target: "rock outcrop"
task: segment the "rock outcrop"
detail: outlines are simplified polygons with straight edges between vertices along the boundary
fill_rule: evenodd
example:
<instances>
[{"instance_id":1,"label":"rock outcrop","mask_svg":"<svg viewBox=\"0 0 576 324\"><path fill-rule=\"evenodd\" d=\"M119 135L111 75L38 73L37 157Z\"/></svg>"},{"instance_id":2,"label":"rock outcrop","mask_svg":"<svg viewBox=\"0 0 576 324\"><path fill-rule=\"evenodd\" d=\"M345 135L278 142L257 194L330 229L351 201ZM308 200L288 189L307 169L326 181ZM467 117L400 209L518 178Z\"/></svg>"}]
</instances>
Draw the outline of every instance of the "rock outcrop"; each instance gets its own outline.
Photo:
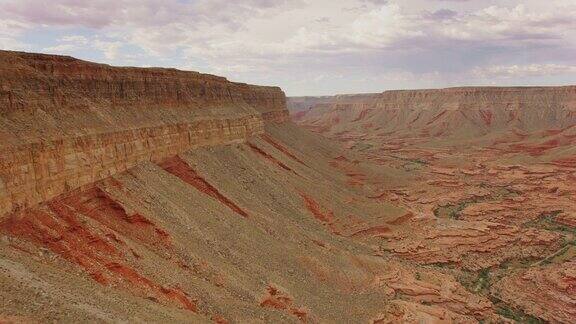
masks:
<instances>
[{"instance_id":1,"label":"rock outcrop","mask_svg":"<svg viewBox=\"0 0 576 324\"><path fill-rule=\"evenodd\" d=\"M419 266L419 277L424 278L422 270L428 267L454 274L457 279L471 294L491 300L489 308L504 318L482 318L490 322L541 322L570 323L575 321L574 281L576 205L576 87L460 88L433 90L389 91L384 93L311 98L289 98L289 106L293 121L339 142L362 157L353 162L338 156L330 164L348 178L347 187L374 190L368 197L381 202L393 202L409 211L384 226L380 224L365 225L353 237L369 243L379 242L374 249L376 255L399 258ZM375 322L471 322L470 313L453 308L437 309L426 300L419 304L405 298L408 293L401 290L403 299L391 302ZM368 160L404 181L391 187L388 179L378 181L361 168ZM399 282L403 285L413 282L404 276ZM396 281L392 278L385 278L388 285ZM426 295L413 293L417 289L410 285L412 295Z\"/></svg>"},{"instance_id":2,"label":"rock outcrop","mask_svg":"<svg viewBox=\"0 0 576 324\"><path fill-rule=\"evenodd\" d=\"M172 69L115 67L87 62L70 57L0 51L0 216L38 203L105 178L147 160L158 161L198 146L240 141L252 135L262 133L265 122L285 122L288 116L284 94L278 87L263 87L231 82L222 77Z\"/></svg>"},{"instance_id":3,"label":"rock outcrop","mask_svg":"<svg viewBox=\"0 0 576 324\"><path fill-rule=\"evenodd\" d=\"M331 97L321 97L289 98L288 104L296 119L302 124L322 131L334 133L346 131L354 125L371 129L374 131L389 132L394 131L432 137L449 136L473 138L497 130L516 129L528 132L545 129L561 129L576 124L576 85L563 87L485 87L453 88L433 90L414 90L388 91L376 94L342 95ZM346 124L347 130L340 126ZM308 110L301 109L309 106Z\"/></svg>"}]
</instances>

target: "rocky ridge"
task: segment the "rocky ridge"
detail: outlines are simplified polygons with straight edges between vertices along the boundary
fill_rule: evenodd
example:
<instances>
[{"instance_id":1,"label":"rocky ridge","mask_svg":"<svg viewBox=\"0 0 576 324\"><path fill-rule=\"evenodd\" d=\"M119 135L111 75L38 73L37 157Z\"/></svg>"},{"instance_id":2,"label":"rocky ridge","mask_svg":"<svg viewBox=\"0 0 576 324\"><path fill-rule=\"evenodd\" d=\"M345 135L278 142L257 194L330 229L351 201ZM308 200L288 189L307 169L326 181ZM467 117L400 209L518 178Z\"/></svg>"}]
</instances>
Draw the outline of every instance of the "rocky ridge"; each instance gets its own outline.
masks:
<instances>
[{"instance_id":1,"label":"rocky ridge","mask_svg":"<svg viewBox=\"0 0 576 324\"><path fill-rule=\"evenodd\" d=\"M251 135L263 133L264 121L283 122L287 118L284 93L278 87L263 87L231 82L221 77L172 69L150 68L122 68L82 61L71 57L0 51L0 179L0 215L30 206L128 169L142 161L158 161L197 146L219 144L244 140Z\"/></svg>"},{"instance_id":2,"label":"rocky ridge","mask_svg":"<svg viewBox=\"0 0 576 324\"><path fill-rule=\"evenodd\" d=\"M335 133L349 131L352 125L369 129L374 133L397 132L402 135L430 137L447 137L472 138L503 130L515 130L527 132L544 129L561 129L576 124L576 86L559 87L482 87L387 91L377 94L342 95L327 97L289 98L288 103L290 109L301 124L311 127L323 132Z\"/></svg>"}]
</instances>

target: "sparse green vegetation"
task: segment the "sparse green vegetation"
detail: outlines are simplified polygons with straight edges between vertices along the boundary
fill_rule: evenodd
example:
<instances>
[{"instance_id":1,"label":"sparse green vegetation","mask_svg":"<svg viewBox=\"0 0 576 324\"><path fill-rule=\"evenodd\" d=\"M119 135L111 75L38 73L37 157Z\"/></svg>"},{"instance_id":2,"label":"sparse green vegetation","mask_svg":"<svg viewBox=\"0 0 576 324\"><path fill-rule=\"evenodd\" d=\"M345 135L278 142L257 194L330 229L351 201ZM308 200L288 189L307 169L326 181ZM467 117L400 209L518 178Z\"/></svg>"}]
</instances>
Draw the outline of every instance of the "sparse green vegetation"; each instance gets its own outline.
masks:
<instances>
[{"instance_id":1,"label":"sparse green vegetation","mask_svg":"<svg viewBox=\"0 0 576 324\"><path fill-rule=\"evenodd\" d=\"M487 268L481 270L478 276L478 279L476 283L476 287L473 289L476 291L481 291L489 289L491 284L490 279L490 270Z\"/></svg>"},{"instance_id":2,"label":"sparse green vegetation","mask_svg":"<svg viewBox=\"0 0 576 324\"><path fill-rule=\"evenodd\" d=\"M438 262L436 263L431 263L430 266L432 267L443 268L454 269L456 267L454 263L448 262L444 262L442 263Z\"/></svg>"},{"instance_id":3,"label":"sparse green vegetation","mask_svg":"<svg viewBox=\"0 0 576 324\"><path fill-rule=\"evenodd\" d=\"M416 159L406 158L394 156L394 158L408 162L402 165L402 167L407 171L419 170L420 169L424 166L430 164L426 161L421 159Z\"/></svg>"},{"instance_id":4,"label":"sparse green vegetation","mask_svg":"<svg viewBox=\"0 0 576 324\"><path fill-rule=\"evenodd\" d=\"M498 305L496 312L500 315L504 317L508 318L520 323L535 324L541 324L546 323L546 321L528 314L527 314L520 310L514 309L506 305L500 304L502 305Z\"/></svg>"},{"instance_id":5,"label":"sparse green vegetation","mask_svg":"<svg viewBox=\"0 0 576 324\"><path fill-rule=\"evenodd\" d=\"M470 291L476 294L487 294L490 287L492 283L492 276L489 268L485 268L475 273L473 272L466 272L461 275L458 279L461 284Z\"/></svg>"},{"instance_id":6,"label":"sparse green vegetation","mask_svg":"<svg viewBox=\"0 0 576 324\"><path fill-rule=\"evenodd\" d=\"M497 188L488 196L480 198L473 198L460 201L459 203L435 208L433 212L436 217L443 218L459 219L463 210L470 205L476 203L491 201L501 200L508 197L518 195L518 193L510 189L501 187L502 188ZM482 188L490 188L488 184L481 182L478 186Z\"/></svg>"},{"instance_id":7,"label":"sparse green vegetation","mask_svg":"<svg viewBox=\"0 0 576 324\"><path fill-rule=\"evenodd\" d=\"M526 268L532 265L532 264L538 260L537 258L531 257L529 258L511 259L501 263L499 267L500 267L501 270L510 270L520 268Z\"/></svg>"},{"instance_id":8,"label":"sparse green vegetation","mask_svg":"<svg viewBox=\"0 0 576 324\"><path fill-rule=\"evenodd\" d=\"M450 205L434 208L434 214L436 217L443 218L460 219L460 213L469 205L473 203L480 202L476 199L472 199L468 200L465 200L455 205Z\"/></svg>"},{"instance_id":9,"label":"sparse green vegetation","mask_svg":"<svg viewBox=\"0 0 576 324\"><path fill-rule=\"evenodd\" d=\"M558 263L566 261L576 256L576 241L572 240L573 241L566 242L563 247L553 254L534 264L535 265L545 265L553 263Z\"/></svg>"},{"instance_id":10,"label":"sparse green vegetation","mask_svg":"<svg viewBox=\"0 0 576 324\"><path fill-rule=\"evenodd\" d=\"M576 228L571 227L563 224L561 224L556 221L557 216L564 212L561 210L555 210L553 211L547 212L540 214L538 218L529 222L525 223L524 226L529 227L535 227L552 231L557 231L569 234L576 235Z\"/></svg>"}]
</instances>

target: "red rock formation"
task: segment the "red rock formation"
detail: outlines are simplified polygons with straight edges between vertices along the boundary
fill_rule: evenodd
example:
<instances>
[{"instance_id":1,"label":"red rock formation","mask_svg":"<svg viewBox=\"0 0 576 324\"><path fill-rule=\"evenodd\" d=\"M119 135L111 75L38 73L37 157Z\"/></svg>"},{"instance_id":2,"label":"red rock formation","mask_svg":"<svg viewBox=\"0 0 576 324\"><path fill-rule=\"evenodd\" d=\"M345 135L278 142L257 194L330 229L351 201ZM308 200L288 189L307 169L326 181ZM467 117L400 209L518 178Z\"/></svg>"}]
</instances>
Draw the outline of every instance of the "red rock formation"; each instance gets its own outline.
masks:
<instances>
[{"instance_id":1,"label":"red rock formation","mask_svg":"<svg viewBox=\"0 0 576 324\"><path fill-rule=\"evenodd\" d=\"M260 305L261 307L270 308L286 311L292 315L298 318L302 323L307 323L309 314L307 310L293 305L293 299L285 293L281 291L277 288L273 286L268 286L267 291L267 296L261 301Z\"/></svg>"},{"instance_id":2,"label":"red rock formation","mask_svg":"<svg viewBox=\"0 0 576 324\"><path fill-rule=\"evenodd\" d=\"M516 127L528 131L544 129L559 129L576 124L576 86L566 87L524 87L509 88L487 87L454 88L433 90L417 90L387 91L379 94L341 95L332 97L304 98L289 98L289 109L297 112L302 105L311 107L306 114L298 117L298 123L319 131L337 132L353 128L355 123L358 127L367 120L383 126L386 131L407 132L414 134L418 131L443 136L455 134L474 136L485 134L490 130Z\"/></svg>"},{"instance_id":3,"label":"red rock formation","mask_svg":"<svg viewBox=\"0 0 576 324\"><path fill-rule=\"evenodd\" d=\"M124 171L142 161L159 161L197 146L246 140L250 135L263 133L263 122L284 122L287 118L284 93L278 88L255 86L231 82L221 77L172 69L121 68L87 62L68 57L0 51L0 216L47 200L60 194L95 182L118 172Z\"/></svg>"},{"instance_id":4,"label":"red rock formation","mask_svg":"<svg viewBox=\"0 0 576 324\"><path fill-rule=\"evenodd\" d=\"M252 143L248 143L248 145L252 151L274 164L280 168L284 170L294 172L294 173L296 172L282 162L275 158L271 155L267 153L263 150L254 144Z\"/></svg>"},{"instance_id":5,"label":"red rock formation","mask_svg":"<svg viewBox=\"0 0 576 324\"><path fill-rule=\"evenodd\" d=\"M14 214L0 223L0 232L31 242L39 247L47 249L82 268L97 282L103 285L118 285L141 296L151 296L160 302L179 307L197 313L196 303L177 287L173 288L165 287L142 275L126 262L127 248L122 243L115 241L113 231L117 230L130 237L146 242L153 238L146 238L150 233L146 230L154 224L137 214L129 217L122 206L107 196L99 188L77 196L73 195L64 200L56 200L49 202L49 210L32 209L19 214ZM93 217L101 224L95 232L79 219L82 214L89 217ZM165 234L154 233L151 235L158 235L165 239ZM87 195L97 200L86 199ZM98 233L108 233L104 236Z\"/></svg>"},{"instance_id":6,"label":"red rock formation","mask_svg":"<svg viewBox=\"0 0 576 324\"><path fill-rule=\"evenodd\" d=\"M185 182L193 186L198 190L216 199L238 214L244 217L248 217L248 213L238 206L238 205L222 194L213 186L203 178L184 161L180 157L176 156L165 161L159 166L163 167L168 172L176 176Z\"/></svg>"},{"instance_id":7,"label":"red rock formation","mask_svg":"<svg viewBox=\"0 0 576 324\"><path fill-rule=\"evenodd\" d=\"M504 301L521 308L527 313L544 319L551 322L573 323L576 322L576 261L571 261L544 267L538 267L532 268L524 272L505 278L493 288L494 294L501 297Z\"/></svg>"}]
</instances>

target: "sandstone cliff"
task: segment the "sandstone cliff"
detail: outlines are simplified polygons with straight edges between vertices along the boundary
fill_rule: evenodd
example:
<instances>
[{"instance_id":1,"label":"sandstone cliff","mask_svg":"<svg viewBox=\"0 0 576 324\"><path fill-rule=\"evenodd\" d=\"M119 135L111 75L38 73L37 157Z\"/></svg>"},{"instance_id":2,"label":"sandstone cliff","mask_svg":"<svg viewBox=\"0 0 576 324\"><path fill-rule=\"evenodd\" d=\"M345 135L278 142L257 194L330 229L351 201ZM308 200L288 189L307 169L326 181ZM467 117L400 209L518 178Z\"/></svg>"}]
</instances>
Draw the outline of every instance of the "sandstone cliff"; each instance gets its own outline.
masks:
<instances>
[{"instance_id":1,"label":"sandstone cliff","mask_svg":"<svg viewBox=\"0 0 576 324\"><path fill-rule=\"evenodd\" d=\"M115 67L83 61L70 57L0 51L0 215L29 206L127 169L142 161L149 160L157 161L197 146L240 141L251 135L262 133L264 122L284 122L287 116L284 93L278 87L264 87L230 82L222 77L173 69Z\"/></svg>"},{"instance_id":2,"label":"sandstone cliff","mask_svg":"<svg viewBox=\"0 0 576 324\"><path fill-rule=\"evenodd\" d=\"M472 137L487 134L495 130L514 129L528 132L545 129L560 129L576 124L576 86L560 87L483 87L455 88L432 90L416 90L388 91L378 94L342 95L325 98L289 98L290 111L298 110L307 105L311 108L304 114L297 114L296 119L301 120L302 124L315 127L325 131L332 130L336 132L345 130L335 125L343 124L350 128L350 122L358 125L379 128L383 131L405 131L410 130L415 133L433 136L446 136L451 135Z\"/></svg>"}]
</instances>

